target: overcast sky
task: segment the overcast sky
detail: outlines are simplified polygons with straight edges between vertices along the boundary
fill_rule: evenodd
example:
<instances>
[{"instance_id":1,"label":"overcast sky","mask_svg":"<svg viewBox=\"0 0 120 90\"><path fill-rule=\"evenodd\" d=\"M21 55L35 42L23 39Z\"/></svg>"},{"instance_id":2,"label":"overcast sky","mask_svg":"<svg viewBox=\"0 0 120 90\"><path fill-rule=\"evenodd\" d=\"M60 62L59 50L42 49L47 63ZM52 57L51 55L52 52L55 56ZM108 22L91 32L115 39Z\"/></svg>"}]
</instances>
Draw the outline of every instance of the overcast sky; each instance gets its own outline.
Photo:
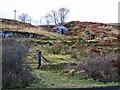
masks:
<instances>
[{"instance_id":1,"label":"overcast sky","mask_svg":"<svg viewBox=\"0 0 120 90\"><path fill-rule=\"evenodd\" d=\"M18 11L17 15L21 14L22 13L26 13L30 15L34 20L39 20L41 16L43 16L52 10L55 9L55 10L61 8L61 7L65 7L70 9L70 12L66 21L77 21L75 20L93 22L112 23L117 23L118 21L118 3L120 0L0 0L0 18L5 18L12 19L14 18L14 14L13 10L17 10Z\"/></svg>"}]
</instances>

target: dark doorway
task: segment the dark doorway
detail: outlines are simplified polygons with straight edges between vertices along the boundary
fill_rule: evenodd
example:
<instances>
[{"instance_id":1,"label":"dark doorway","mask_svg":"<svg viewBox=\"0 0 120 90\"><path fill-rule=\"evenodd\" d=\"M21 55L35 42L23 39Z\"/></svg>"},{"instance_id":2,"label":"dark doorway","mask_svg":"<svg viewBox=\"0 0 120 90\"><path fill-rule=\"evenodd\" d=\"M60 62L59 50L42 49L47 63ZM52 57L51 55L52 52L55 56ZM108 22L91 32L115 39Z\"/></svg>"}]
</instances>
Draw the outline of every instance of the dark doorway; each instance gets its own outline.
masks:
<instances>
[{"instance_id":1,"label":"dark doorway","mask_svg":"<svg viewBox=\"0 0 120 90\"><path fill-rule=\"evenodd\" d=\"M91 39L95 39L96 36L95 35L91 35Z\"/></svg>"},{"instance_id":2,"label":"dark doorway","mask_svg":"<svg viewBox=\"0 0 120 90\"><path fill-rule=\"evenodd\" d=\"M64 32L62 28L61 30L61 34L64 34Z\"/></svg>"}]
</instances>

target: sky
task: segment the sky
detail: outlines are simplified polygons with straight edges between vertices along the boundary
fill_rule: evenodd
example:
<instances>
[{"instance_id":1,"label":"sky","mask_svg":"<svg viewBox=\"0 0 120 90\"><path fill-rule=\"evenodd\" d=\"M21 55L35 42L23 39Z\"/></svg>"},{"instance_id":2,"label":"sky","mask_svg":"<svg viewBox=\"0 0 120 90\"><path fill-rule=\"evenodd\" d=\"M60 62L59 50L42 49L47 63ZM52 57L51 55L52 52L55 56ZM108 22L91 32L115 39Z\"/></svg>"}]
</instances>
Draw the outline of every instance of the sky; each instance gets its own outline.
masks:
<instances>
[{"instance_id":1,"label":"sky","mask_svg":"<svg viewBox=\"0 0 120 90\"><path fill-rule=\"evenodd\" d=\"M60 8L65 7L69 9L70 9L70 11L67 17L69 17L65 20L68 22L69 21L84 21L93 22L110 23L117 23L118 21L118 3L120 0L0 0L0 18L3 18L14 19L14 12L12 11L16 10L18 11L17 14L17 16L21 14L22 13L26 13L30 16L32 17L33 23L34 24L39 24L39 22L40 18L46 16L44 15L48 13L52 10L56 10ZM42 23L45 24L44 20Z\"/></svg>"}]
</instances>

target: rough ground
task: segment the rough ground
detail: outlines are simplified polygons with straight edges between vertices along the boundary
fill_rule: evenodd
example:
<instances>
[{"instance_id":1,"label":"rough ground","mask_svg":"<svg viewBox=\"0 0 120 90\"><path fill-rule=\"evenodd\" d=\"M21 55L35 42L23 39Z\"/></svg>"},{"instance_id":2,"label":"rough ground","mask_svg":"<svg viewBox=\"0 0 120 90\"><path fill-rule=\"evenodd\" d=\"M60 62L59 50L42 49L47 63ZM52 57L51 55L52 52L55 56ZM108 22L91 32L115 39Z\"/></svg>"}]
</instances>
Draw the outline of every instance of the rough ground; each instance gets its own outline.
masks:
<instances>
[{"instance_id":1,"label":"rough ground","mask_svg":"<svg viewBox=\"0 0 120 90\"><path fill-rule=\"evenodd\" d=\"M68 54L62 53L63 51L64 53L64 49L61 48L61 52L60 54L54 54L51 52L52 54L49 54L52 46L44 45L41 46L40 43L42 42L46 42L46 41L42 41L42 39L31 39L30 41L35 44L34 45L34 46L30 48L34 48L38 49L34 52L32 54L31 52L29 58L27 59L31 59L33 57L32 63L37 63L36 60L38 60L38 56L34 57L32 56L37 53L35 52L41 49L44 53L44 56L48 59L49 59L51 63L65 62L69 62L69 60L73 61L74 62L80 62L82 58L82 54L84 50L84 53L87 53L88 50L98 51L98 50L106 52L110 51L111 52L117 51L118 50L117 43L118 42L114 40L117 40L117 32L116 28L111 28L114 29L114 32L108 33L111 29L106 29L106 31L104 32L100 32L103 30L107 27L102 24L102 26L98 28L98 24L94 23L83 23L83 27L79 28L80 27L82 23L80 24L78 23L74 25L76 26L71 26L71 33L72 31L73 35L77 35L78 40L73 41L76 37L72 36L59 35L59 34L46 31L44 31L43 27L24 27L20 26L19 24L15 26L10 24L9 26L8 22L9 24L9 21L7 21L7 24L3 24L2 28L7 31L15 31L24 32L35 33L45 37L46 40L47 40L51 39L50 42L53 42L53 44L56 44L57 48L54 49L57 49L58 47L56 43L59 43L63 45L61 46L65 46L65 44L63 44L66 43L68 49L69 48L70 55ZM109 87L114 86L120 84L120 83L114 82L110 83L106 83L95 81L92 79L86 79L82 78L77 75L72 76L71 77L69 73L64 73L64 69L61 69L54 67L51 69L48 68L47 70L43 69L33 69L32 73L36 74L38 78L28 87L26 88L89 88L107 86ZM91 41L87 38L84 36L86 30L89 31L90 31L91 35L97 33L98 35L96 39ZM80 44L82 43L79 40L82 34L82 39L88 41L88 39L91 43ZM108 37L108 41L104 41L104 35L107 35ZM66 23L66 27L70 27L68 23L68 26ZM92 24L88 27L85 27L89 24ZM59 41L59 39L62 41L58 42L55 42L58 41ZM52 39L58 39L54 41ZM77 53L79 55L73 55ZM65 39L65 42L60 42L63 41L64 41ZM68 42L71 40L72 42ZM15 23L14 20L13 23ZM81 49L80 50L80 51L77 50ZM72 23L74 24L73 21ZM80 35L77 34L79 33ZM29 26L29 24L27 25ZM72 45L70 44L72 43ZM89 45L89 49L88 47ZM81 50L82 48L83 50ZM10 22L11 23L11 20Z\"/></svg>"},{"instance_id":2,"label":"rough ground","mask_svg":"<svg viewBox=\"0 0 120 90\"><path fill-rule=\"evenodd\" d=\"M42 70L36 70L32 71L36 74L37 74L38 78L36 82L36 80L31 84L32 85L26 88L92 88L101 87L105 86L107 89L107 86L116 86L119 84L117 83L106 83L95 81L92 79L88 79L80 78L80 77L76 75L74 76L70 76L70 75L66 73L64 75L63 71L57 70L48 70L50 71Z\"/></svg>"}]
</instances>

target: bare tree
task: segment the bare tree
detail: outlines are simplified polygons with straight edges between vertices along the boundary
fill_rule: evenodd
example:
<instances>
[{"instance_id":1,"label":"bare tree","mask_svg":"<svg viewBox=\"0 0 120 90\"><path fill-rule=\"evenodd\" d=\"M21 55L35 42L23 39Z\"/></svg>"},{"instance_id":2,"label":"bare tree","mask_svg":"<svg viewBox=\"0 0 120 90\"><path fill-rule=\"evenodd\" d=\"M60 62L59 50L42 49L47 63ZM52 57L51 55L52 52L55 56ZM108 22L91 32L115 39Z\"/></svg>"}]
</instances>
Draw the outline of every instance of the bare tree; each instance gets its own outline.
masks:
<instances>
[{"instance_id":1,"label":"bare tree","mask_svg":"<svg viewBox=\"0 0 120 90\"><path fill-rule=\"evenodd\" d=\"M66 8L60 8L58 11L61 24L62 26L65 21L66 17L70 10Z\"/></svg>"},{"instance_id":2,"label":"bare tree","mask_svg":"<svg viewBox=\"0 0 120 90\"><path fill-rule=\"evenodd\" d=\"M18 19L22 21L23 22L29 21L28 20L28 16L29 18L28 14L24 13L22 13L22 14L18 16Z\"/></svg>"},{"instance_id":3,"label":"bare tree","mask_svg":"<svg viewBox=\"0 0 120 90\"><path fill-rule=\"evenodd\" d=\"M56 26L57 26L60 22L62 26L65 21L66 17L70 10L66 8L61 8L58 10L52 10L50 13L49 12L47 16L53 21Z\"/></svg>"},{"instance_id":4,"label":"bare tree","mask_svg":"<svg viewBox=\"0 0 120 90\"><path fill-rule=\"evenodd\" d=\"M41 25L43 18L44 17L40 17L40 25Z\"/></svg>"},{"instance_id":5,"label":"bare tree","mask_svg":"<svg viewBox=\"0 0 120 90\"><path fill-rule=\"evenodd\" d=\"M30 16L28 16L27 20L25 21L28 21L31 25L32 19L32 17Z\"/></svg>"},{"instance_id":6,"label":"bare tree","mask_svg":"<svg viewBox=\"0 0 120 90\"><path fill-rule=\"evenodd\" d=\"M59 23L59 19L58 12L54 10L53 11L52 9L51 14L49 14L49 15L51 19L55 24L57 26Z\"/></svg>"},{"instance_id":7,"label":"bare tree","mask_svg":"<svg viewBox=\"0 0 120 90\"><path fill-rule=\"evenodd\" d=\"M50 25L51 19L50 14L46 14L45 17L44 17L47 23L48 27L48 29L50 29Z\"/></svg>"}]
</instances>

